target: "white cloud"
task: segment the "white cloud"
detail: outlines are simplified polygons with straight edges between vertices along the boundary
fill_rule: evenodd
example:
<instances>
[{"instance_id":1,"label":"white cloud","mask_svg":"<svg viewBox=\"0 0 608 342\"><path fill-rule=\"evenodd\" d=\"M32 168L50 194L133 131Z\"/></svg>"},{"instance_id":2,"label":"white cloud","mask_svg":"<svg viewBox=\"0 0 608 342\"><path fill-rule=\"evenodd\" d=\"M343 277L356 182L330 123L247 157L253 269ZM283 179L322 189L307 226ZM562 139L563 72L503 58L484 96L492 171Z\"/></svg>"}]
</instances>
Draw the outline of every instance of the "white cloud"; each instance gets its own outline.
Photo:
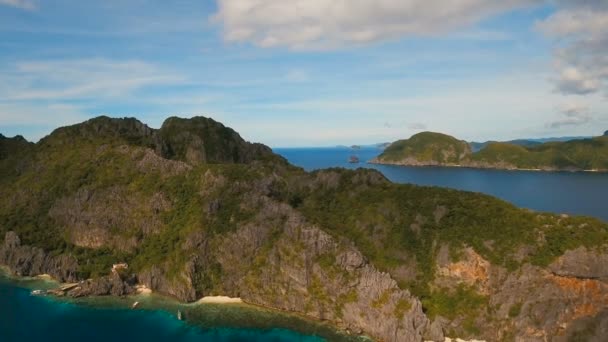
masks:
<instances>
[{"instance_id":1,"label":"white cloud","mask_svg":"<svg viewBox=\"0 0 608 342\"><path fill-rule=\"evenodd\" d=\"M406 128L410 130L425 130L427 129L427 125L423 123L417 122L398 122L398 123L386 121L383 126L388 129L391 129Z\"/></svg>"},{"instance_id":2,"label":"white cloud","mask_svg":"<svg viewBox=\"0 0 608 342\"><path fill-rule=\"evenodd\" d=\"M608 90L605 83L608 79L608 1L573 1L569 2L563 1L559 3L562 7L555 13L543 21L539 22L537 26L544 34L556 40L555 59L555 66L560 76L555 79L556 91L565 94L585 95L598 92L602 90Z\"/></svg>"},{"instance_id":3,"label":"white cloud","mask_svg":"<svg viewBox=\"0 0 608 342\"><path fill-rule=\"evenodd\" d=\"M24 105L20 104L8 104L0 103L0 125L25 126L27 125L56 127L79 122L84 120L88 117L82 113L82 109L78 106L63 104L28 104Z\"/></svg>"},{"instance_id":4,"label":"white cloud","mask_svg":"<svg viewBox=\"0 0 608 342\"><path fill-rule=\"evenodd\" d=\"M37 61L19 63L8 71L1 72L0 77L5 80L4 85L0 85L0 98L13 101L34 100L62 100L92 98L124 97L135 91L148 86L176 84L182 82L182 78L148 63L137 61L115 61L103 59L83 59L79 60Z\"/></svg>"},{"instance_id":5,"label":"white cloud","mask_svg":"<svg viewBox=\"0 0 608 342\"><path fill-rule=\"evenodd\" d=\"M557 129L566 126L579 126L588 123L593 120L590 114L589 108L583 105L574 103L570 103L563 106L560 110L561 114L561 118L557 120L551 122L546 125L550 128Z\"/></svg>"},{"instance_id":6,"label":"white cloud","mask_svg":"<svg viewBox=\"0 0 608 342\"><path fill-rule=\"evenodd\" d=\"M407 36L430 36L445 33L472 25L487 17L524 6L541 2L541 0L477 0L455 1L433 0L246 0L218 0L218 11L213 20L222 24L225 40L231 42L249 42L262 47L285 46L294 49L329 49L362 44Z\"/></svg>"},{"instance_id":7,"label":"white cloud","mask_svg":"<svg viewBox=\"0 0 608 342\"><path fill-rule=\"evenodd\" d=\"M33 10L37 9L37 5L33 1L27 0L0 0L0 5L2 5L9 6L26 10Z\"/></svg>"}]
</instances>

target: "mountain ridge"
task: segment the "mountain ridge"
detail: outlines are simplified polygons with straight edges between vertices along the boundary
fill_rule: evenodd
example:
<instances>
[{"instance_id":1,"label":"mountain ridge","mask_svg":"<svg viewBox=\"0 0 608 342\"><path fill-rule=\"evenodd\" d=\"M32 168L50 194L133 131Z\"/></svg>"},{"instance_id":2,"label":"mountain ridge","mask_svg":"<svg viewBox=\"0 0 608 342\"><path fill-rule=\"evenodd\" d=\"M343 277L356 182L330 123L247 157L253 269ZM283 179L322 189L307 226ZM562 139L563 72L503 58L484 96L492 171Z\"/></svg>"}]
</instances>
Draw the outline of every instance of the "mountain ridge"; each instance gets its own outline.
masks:
<instances>
[{"instance_id":1,"label":"mountain ridge","mask_svg":"<svg viewBox=\"0 0 608 342\"><path fill-rule=\"evenodd\" d=\"M378 171L331 169L308 173L275 156L260 153L211 121L178 119L164 137L133 120L103 118L89 126L64 129L35 145L26 153L0 161L0 262L22 277L48 273L59 280L80 283L62 294L67 296L126 295L134 293L137 284L190 303L207 294L240 297L247 303L300 313L382 341L443 341L445 336L498 340L513 337L534 339L536 335L569 336L603 324L608 290L608 225L595 219L530 212L486 195L446 189L391 183ZM113 263L128 262L125 272L111 272ZM207 141L221 144L208 151L203 144ZM206 158L189 157L189 147ZM168 154L161 146L172 146Z\"/></svg>"}]
</instances>

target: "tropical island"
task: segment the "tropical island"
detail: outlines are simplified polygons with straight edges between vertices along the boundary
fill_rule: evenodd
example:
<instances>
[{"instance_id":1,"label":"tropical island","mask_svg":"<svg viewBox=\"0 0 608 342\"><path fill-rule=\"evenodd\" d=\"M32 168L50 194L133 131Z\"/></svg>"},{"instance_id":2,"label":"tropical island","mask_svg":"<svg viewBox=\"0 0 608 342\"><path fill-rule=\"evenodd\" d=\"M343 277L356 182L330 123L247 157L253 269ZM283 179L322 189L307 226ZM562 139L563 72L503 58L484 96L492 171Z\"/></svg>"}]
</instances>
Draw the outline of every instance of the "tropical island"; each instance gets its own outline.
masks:
<instances>
[{"instance_id":1,"label":"tropical island","mask_svg":"<svg viewBox=\"0 0 608 342\"><path fill-rule=\"evenodd\" d=\"M517 169L528 170L557 171L597 171L604 172L608 171L608 135L584 139L578 139L560 142L556 141L541 143L531 142L527 140L507 142L494 142L484 143L478 151L473 152L471 144L448 135L431 132L421 132L408 139L396 141L386 148L382 154L370 161L370 163L415 166L443 166L500 169L513 170Z\"/></svg>"},{"instance_id":2,"label":"tropical island","mask_svg":"<svg viewBox=\"0 0 608 342\"><path fill-rule=\"evenodd\" d=\"M443 341L445 337L496 340L543 340L556 336L584 339L601 336L608 321L608 224L592 218L540 213L524 210L487 195L440 188L391 183L376 170L327 169L310 173L291 165L264 145L248 143L233 130L209 118L168 118L159 129L153 129L136 119L100 117L76 125L61 128L34 144L20 137L0 139L0 263L19 276L51 275L57 281L74 284L60 291L64 296L124 296L146 289L190 303L211 295L238 298L246 303L287 311L333 323L337 327L381 341ZM392 144L383 155L398 160L402 151L424 163L458 164L471 156L469 146L443 134L422 134L407 141ZM590 145L603 145L606 138L595 138Z\"/></svg>"}]
</instances>

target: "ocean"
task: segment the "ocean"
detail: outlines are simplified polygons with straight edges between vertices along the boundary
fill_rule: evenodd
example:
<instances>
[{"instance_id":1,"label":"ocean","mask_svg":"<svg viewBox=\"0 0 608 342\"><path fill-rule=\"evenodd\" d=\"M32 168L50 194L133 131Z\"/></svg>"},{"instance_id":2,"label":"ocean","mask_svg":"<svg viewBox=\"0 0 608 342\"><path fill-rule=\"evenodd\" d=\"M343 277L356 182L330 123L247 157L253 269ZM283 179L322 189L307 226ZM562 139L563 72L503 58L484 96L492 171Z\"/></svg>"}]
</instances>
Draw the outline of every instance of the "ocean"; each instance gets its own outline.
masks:
<instances>
[{"instance_id":1,"label":"ocean","mask_svg":"<svg viewBox=\"0 0 608 342\"><path fill-rule=\"evenodd\" d=\"M181 304L169 299L159 296L127 298L92 298L76 300L58 299L53 297L35 296L30 294L32 288L50 288L52 283L39 280L14 280L0 274L0 341L5 342L53 341L72 342L144 341L149 342L164 341L183 342L255 342L260 341L289 342L354 341L360 339L339 334L329 326L295 316L247 306L214 304L194 305ZM133 310L129 307L136 300L141 302L137 309ZM181 321L177 319L177 310L181 311L185 320Z\"/></svg>"},{"instance_id":2,"label":"ocean","mask_svg":"<svg viewBox=\"0 0 608 342\"><path fill-rule=\"evenodd\" d=\"M332 167L357 168L362 167L375 169L381 172L390 180L397 183L409 183L428 186L439 186L488 194L502 199L524 208L561 214L582 215L595 217L608 222L608 173L515 171L460 168L432 167L412 167L369 164L365 163L382 152L378 149L369 147L356 150L348 148L336 147L334 148L275 148L274 152L284 156L288 161L309 171ZM361 162L353 165L347 161L351 155L357 155Z\"/></svg>"}]
</instances>

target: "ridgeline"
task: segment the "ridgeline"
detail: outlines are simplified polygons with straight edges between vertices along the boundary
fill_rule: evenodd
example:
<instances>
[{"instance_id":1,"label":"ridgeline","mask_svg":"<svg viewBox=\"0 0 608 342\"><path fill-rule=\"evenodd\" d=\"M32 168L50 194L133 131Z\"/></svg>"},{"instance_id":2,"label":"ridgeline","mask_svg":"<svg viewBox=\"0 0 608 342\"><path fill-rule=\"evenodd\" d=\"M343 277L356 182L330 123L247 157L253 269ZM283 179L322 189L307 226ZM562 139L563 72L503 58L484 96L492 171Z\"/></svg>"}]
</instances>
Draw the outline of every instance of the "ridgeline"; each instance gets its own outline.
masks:
<instances>
[{"instance_id":1,"label":"ridgeline","mask_svg":"<svg viewBox=\"0 0 608 342\"><path fill-rule=\"evenodd\" d=\"M608 225L592 218L561 216L524 210L489 196L447 189L390 183L379 171L331 169L309 173L290 165L264 145L245 142L237 133L215 121L201 117L190 119L169 118L157 131L134 119L99 118L77 125L60 128L34 145L19 138L0 138L0 262L22 277L48 273L62 282L83 282L66 292L67 296L129 295L138 284L189 303L209 294L239 297L248 303L300 313L382 341L443 341L444 336L493 340L538 340L554 336L591 338L608 322ZM385 153L396 161L403 150L419 161L456 164L473 157L467 144L447 136L427 134L389 147ZM112 264L126 263L129 267L113 273Z\"/></svg>"}]
</instances>

